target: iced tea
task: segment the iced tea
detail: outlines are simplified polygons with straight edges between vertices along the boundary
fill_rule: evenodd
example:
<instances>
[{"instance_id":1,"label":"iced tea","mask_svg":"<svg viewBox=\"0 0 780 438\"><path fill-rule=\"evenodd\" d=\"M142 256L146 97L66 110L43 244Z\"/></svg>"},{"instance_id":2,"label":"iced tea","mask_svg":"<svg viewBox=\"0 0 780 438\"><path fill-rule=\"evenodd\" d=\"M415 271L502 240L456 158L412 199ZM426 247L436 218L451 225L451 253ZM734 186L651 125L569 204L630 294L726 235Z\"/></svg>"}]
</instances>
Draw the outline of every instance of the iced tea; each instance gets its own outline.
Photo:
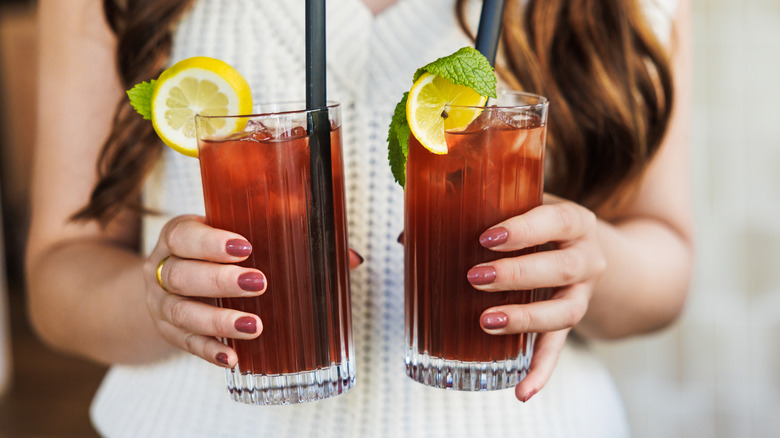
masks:
<instances>
[{"instance_id":1,"label":"iced tea","mask_svg":"<svg viewBox=\"0 0 780 438\"><path fill-rule=\"evenodd\" d=\"M321 398L343 392L354 383L348 268L348 255L340 126L334 125L331 131L336 259L336 290L319 290L312 286L310 266L310 247L307 218L310 184L309 138L305 126L295 122L279 122L278 117L272 120L257 118L250 120L245 131L226 139L200 139L199 150L207 223L212 226L241 234L252 244L253 252L241 265L259 269L266 275L268 287L262 296L250 298L226 298L218 300L220 306L252 313L260 317L264 328L260 336L252 340L225 339L226 343L236 350L239 362L229 377L228 387L235 398L249 403L282 404ZM326 388L317 387L324 379Z\"/></svg>"},{"instance_id":2,"label":"iced tea","mask_svg":"<svg viewBox=\"0 0 780 438\"><path fill-rule=\"evenodd\" d=\"M546 100L542 108L530 107L487 108L463 131L446 133L448 153L440 156L429 152L412 136L406 166L405 209L405 302L407 350L407 372L414 379L432 386L465 390L497 389L514 385L526 373L534 337L528 334L510 335L489 335L480 328L480 314L489 307L533 302L536 298L536 291L486 292L477 290L468 282L466 274L476 264L527 253L532 249L512 253L491 251L479 245L479 237L485 230L506 219L526 212L542 203L545 137Z\"/></svg>"}]
</instances>

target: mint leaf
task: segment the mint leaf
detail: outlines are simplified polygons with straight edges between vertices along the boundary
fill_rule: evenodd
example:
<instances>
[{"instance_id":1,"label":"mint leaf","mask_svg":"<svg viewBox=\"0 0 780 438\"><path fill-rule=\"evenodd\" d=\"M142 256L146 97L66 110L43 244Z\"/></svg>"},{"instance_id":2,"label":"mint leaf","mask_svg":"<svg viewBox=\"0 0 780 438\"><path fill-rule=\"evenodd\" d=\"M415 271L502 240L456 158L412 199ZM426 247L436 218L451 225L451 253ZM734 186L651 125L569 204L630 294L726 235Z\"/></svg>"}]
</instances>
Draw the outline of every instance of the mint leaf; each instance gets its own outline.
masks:
<instances>
[{"instance_id":1,"label":"mint leaf","mask_svg":"<svg viewBox=\"0 0 780 438\"><path fill-rule=\"evenodd\" d=\"M396 106L389 128L388 137L388 158L393 176L398 183L403 187L405 186L405 166L408 153L408 144L410 135L410 130L406 115L406 105L409 92L405 92L401 100Z\"/></svg>"},{"instance_id":2,"label":"mint leaf","mask_svg":"<svg viewBox=\"0 0 780 438\"><path fill-rule=\"evenodd\" d=\"M464 47L451 55L440 58L417 70L414 75L413 82L415 82L426 72L443 77L455 84L471 88L481 95L496 98L497 79L492 67L486 58L476 49L469 47ZM407 92L396 106L388 132L388 157L392 173L395 179L401 186L405 186L405 166L408 153L410 131L406 114Z\"/></svg>"},{"instance_id":3,"label":"mint leaf","mask_svg":"<svg viewBox=\"0 0 780 438\"><path fill-rule=\"evenodd\" d=\"M478 51L471 47L464 47L454 53L438 59L417 70L414 76L414 83L425 72L443 77L455 84L469 87L481 95L496 98L497 78L488 60Z\"/></svg>"},{"instance_id":4,"label":"mint leaf","mask_svg":"<svg viewBox=\"0 0 780 438\"><path fill-rule=\"evenodd\" d=\"M126 92L133 108L146 120L151 120L151 100L156 80L153 79L149 82L144 82L137 84L131 89Z\"/></svg>"}]
</instances>

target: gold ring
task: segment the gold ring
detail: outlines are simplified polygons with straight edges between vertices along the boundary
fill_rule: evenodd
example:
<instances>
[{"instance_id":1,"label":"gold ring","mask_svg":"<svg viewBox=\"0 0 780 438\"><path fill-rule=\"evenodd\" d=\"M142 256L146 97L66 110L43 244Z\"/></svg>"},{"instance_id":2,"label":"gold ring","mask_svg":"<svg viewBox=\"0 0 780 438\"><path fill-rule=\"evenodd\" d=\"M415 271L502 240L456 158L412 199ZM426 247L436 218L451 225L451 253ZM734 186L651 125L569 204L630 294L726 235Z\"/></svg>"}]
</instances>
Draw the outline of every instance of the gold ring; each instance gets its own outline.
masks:
<instances>
[{"instance_id":1,"label":"gold ring","mask_svg":"<svg viewBox=\"0 0 780 438\"><path fill-rule=\"evenodd\" d=\"M162 279L162 271L164 263L169 259L170 255L165 257L158 263L158 265L156 271L156 276L158 283L163 290L168 291L166 287L164 285Z\"/></svg>"}]
</instances>

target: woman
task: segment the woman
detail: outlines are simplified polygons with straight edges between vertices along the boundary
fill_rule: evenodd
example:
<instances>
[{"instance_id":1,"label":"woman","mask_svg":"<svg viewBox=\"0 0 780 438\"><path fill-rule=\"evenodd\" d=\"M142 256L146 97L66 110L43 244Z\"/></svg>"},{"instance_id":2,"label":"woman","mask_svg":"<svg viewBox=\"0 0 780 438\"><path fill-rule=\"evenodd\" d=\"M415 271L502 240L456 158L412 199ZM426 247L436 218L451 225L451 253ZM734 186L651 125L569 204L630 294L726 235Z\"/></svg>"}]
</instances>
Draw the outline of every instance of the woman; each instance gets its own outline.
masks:
<instances>
[{"instance_id":1,"label":"woman","mask_svg":"<svg viewBox=\"0 0 780 438\"><path fill-rule=\"evenodd\" d=\"M207 306L192 296L245 296L262 293L266 281L261 271L235 267L252 250L242 236L207 227L199 215L203 211L197 162L160 146L149 126L124 103L115 111L125 88L155 77L170 63L195 55L219 57L237 68L266 102L303 99L303 2L188 0L150 1L40 1L41 36L40 122L34 172L33 213L27 260L31 319L40 336L52 346L113 366L93 403L92 416L98 430L108 436L189 436L242 435L289 436L483 436L494 433L517 433L523 436L627 436L625 414L609 376L581 339L615 339L659 330L677 318L685 301L691 262L691 215L687 189L687 3L669 6L678 30L671 61L659 40L669 36L662 19L650 30L645 14L664 12L632 1L560 0L508 2L499 72L506 83L551 97L549 144L551 161L545 205L491 228L504 236L496 252L553 242L557 250L495 262L495 281L475 288L487 291L556 287L550 302L485 310L482 327L490 333L540 332L530 372L515 390L473 394L433 390L410 381L402 373L402 250L394 241L402 227L402 192L394 183L386 162L385 131L393 108L416 68L471 42L453 13L465 5L451 0L336 0L329 2L329 98L343 102L345 126L344 141L351 246L365 255L366 265L351 273L359 384L348 394L320 402L288 407L252 407L228 401L219 368L236 364L235 352L215 337L247 339L262 335L262 321L255 315ZM159 261L170 255L161 276L166 292L154 276ZM162 214L142 214L139 205Z\"/></svg>"}]
</instances>

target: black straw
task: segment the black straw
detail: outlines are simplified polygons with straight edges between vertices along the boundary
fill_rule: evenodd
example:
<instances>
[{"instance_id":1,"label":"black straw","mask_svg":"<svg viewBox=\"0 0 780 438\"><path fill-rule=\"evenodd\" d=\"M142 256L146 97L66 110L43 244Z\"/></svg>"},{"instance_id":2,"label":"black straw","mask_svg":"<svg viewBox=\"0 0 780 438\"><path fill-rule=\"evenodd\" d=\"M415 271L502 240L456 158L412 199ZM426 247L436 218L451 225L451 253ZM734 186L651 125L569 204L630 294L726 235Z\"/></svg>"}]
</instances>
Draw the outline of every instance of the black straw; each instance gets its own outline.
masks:
<instances>
[{"instance_id":1,"label":"black straw","mask_svg":"<svg viewBox=\"0 0 780 438\"><path fill-rule=\"evenodd\" d=\"M306 20L305 28L306 50L306 101L307 109L321 109L326 107L326 48L325 39L326 33L325 0L306 0L305 6Z\"/></svg>"},{"instance_id":2,"label":"black straw","mask_svg":"<svg viewBox=\"0 0 780 438\"><path fill-rule=\"evenodd\" d=\"M305 6L306 22L305 31L306 51L306 106L310 111L308 119L311 189L308 213L309 243L312 299L315 318L313 322L317 344L317 361L319 365L331 362L329 343L328 316L324 316L324 312L329 308L329 295L336 293L336 248L330 132L330 122L326 105L326 33L325 0L306 0ZM322 318L318 318L317 314L323 314Z\"/></svg>"},{"instance_id":3,"label":"black straw","mask_svg":"<svg viewBox=\"0 0 780 438\"><path fill-rule=\"evenodd\" d=\"M492 66L494 66L500 34L502 26L502 20L505 4L505 0L483 0L482 10L475 42L475 48L485 56Z\"/></svg>"}]
</instances>

